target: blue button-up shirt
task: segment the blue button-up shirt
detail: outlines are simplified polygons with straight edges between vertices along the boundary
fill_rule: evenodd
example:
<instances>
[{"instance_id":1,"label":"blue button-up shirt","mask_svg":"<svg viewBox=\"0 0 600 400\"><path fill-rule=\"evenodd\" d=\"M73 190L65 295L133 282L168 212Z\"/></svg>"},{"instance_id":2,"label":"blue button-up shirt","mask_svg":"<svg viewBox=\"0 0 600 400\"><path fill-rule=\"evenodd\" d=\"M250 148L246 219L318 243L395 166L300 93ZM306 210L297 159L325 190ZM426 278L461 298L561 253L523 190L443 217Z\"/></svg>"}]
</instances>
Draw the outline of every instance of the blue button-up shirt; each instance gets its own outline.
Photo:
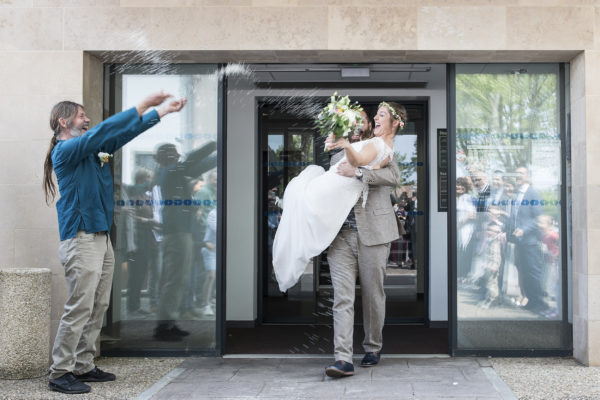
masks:
<instances>
[{"instance_id":1,"label":"blue button-up shirt","mask_svg":"<svg viewBox=\"0 0 600 400\"><path fill-rule=\"evenodd\" d=\"M108 162L101 166L98 153L103 152L111 154L141 133L158 123L160 119L155 109L139 117L135 107L110 117L81 136L59 141L52 151L52 160L59 187L60 197L56 205L57 209L60 239L63 240L75 237L78 230L90 233L110 231L112 225L114 204L113 181Z\"/></svg>"}]
</instances>

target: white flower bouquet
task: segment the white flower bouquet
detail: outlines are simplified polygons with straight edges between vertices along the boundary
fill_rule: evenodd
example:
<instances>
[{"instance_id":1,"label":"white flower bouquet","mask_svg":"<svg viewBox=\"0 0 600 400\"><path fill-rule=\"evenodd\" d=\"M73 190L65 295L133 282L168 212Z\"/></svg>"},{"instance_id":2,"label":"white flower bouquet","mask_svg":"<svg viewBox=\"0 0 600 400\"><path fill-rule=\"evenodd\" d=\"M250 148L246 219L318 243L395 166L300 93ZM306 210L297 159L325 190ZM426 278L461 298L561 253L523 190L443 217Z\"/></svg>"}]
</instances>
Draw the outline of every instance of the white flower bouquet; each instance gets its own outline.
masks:
<instances>
[{"instance_id":1,"label":"white flower bouquet","mask_svg":"<svg viewBox=\"0 0 600 400\"><path fill-rule=\"evenodd\" d=\"M344 137L346 138L356 129L357 129L362 121L361 114L362 108L357 104L350 104L350 100L348 96L338 97L336 92L331 96L331 100L323 110L318 115L315 121L317 126L320 130L321 134L326 136L333 133L337 139Z\"/></svg>"}]
</instances>

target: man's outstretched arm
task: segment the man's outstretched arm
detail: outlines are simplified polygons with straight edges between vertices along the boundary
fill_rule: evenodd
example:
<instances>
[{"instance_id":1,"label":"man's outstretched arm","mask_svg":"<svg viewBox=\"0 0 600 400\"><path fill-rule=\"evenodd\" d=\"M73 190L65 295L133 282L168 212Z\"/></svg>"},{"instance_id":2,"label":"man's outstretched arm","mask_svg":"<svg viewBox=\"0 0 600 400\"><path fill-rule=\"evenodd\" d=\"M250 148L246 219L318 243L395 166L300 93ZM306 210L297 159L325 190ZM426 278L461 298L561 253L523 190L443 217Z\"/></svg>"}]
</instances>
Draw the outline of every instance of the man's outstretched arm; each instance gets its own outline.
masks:
<instances>
[{"instance_id":1,"label":"man's outstretched arm","mask_svg":"<svg viewBox=\"0 0 600 400\"><path fill-rule=\"evenodd\" d=\"M55 167L63 165L74 165L86 157L101 150L110 153L114 152L141 133L158 123L163 116L170 113L180 111L186 103L186 99L166 101L171 95L161 91L147 97L135 107L111 116L94 127L81 136L62 141L58 150L53 153L53 163ZM160 105L155 112L145 113L149 108Z\"/></svg>"}]
</instances>

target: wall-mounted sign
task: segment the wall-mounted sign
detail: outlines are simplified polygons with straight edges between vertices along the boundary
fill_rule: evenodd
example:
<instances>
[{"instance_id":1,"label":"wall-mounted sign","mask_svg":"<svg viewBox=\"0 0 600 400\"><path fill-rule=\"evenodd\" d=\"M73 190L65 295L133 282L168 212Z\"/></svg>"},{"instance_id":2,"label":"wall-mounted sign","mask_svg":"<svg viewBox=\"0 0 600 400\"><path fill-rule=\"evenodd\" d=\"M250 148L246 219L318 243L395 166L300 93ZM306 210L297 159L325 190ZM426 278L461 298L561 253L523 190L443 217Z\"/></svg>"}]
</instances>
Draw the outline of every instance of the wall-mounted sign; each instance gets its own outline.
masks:
<instances>
[{"instance_id":1,"label":"wall-mounted sign","mask_svg":"<svg viewBox=\"0 0 600 400\"><path fill-rule=\"evenodd\" d=\"M449 188L448 183L448 138L446 129L437 129L438 170L438 212L448 212L448 192Z\"/></svg>"}]
</instances>

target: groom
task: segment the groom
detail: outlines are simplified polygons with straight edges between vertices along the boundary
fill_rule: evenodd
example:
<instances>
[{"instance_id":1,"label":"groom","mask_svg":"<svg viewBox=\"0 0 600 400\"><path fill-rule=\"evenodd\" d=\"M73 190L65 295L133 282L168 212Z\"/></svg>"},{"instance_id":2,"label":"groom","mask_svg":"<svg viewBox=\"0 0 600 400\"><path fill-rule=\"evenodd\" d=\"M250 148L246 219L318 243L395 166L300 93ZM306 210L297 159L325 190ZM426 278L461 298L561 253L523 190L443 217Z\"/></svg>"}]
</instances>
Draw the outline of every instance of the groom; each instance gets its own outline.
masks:
<instances>
[{"instance_id":1,"label":"groom","mask_svg":"<svg viewBox=\"0 0 600 400\"><path fill-rule=\"evenodd\" d=\"M331 377L350 376L354 374L354 367L352 363L355 289L357 274L360 278L363 315L364 335L363 347L366 353L360 364L363 367L371 367L379 362L382 345L382 332L385 315L385 296L383 284L391 242L399 237L397 225L390 199L391 188L400 184L399 171L395 162L390 162L387 167L375 170L354 167L345 161L338 165L338 174L354 178L369 184L369 193L365 207L362 207L362 197L358 200L328 250L328 258L334 293L333 315L334 319L334 351L335 363L326 368L326 374ZM370 124L363 124L363 129L369 129Z\"/></svg>"}]
</instances>

